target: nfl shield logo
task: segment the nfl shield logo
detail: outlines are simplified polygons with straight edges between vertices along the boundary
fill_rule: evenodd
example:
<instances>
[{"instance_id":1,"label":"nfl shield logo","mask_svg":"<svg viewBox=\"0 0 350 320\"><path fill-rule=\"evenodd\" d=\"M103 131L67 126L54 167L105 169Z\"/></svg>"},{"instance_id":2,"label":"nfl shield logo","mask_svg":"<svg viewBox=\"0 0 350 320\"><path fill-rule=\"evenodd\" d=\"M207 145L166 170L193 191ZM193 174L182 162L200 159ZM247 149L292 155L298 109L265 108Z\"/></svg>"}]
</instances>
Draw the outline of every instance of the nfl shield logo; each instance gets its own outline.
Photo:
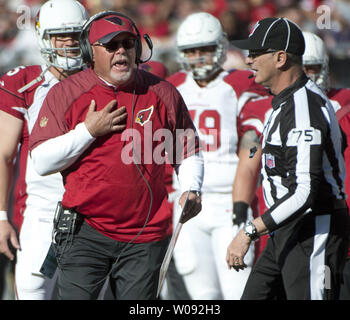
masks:
<instances>
[{"instance_id":1,"label":"nfl shield logo","mask_svg":"<svg viewBox=\"0 0 350 320\"><path fill-rule=\"evenodd\" d=\"M266 166L271 169L275 167L275 158L274 156L270 154L266 154L265 158Z\"/></svg>"}]
</instances>

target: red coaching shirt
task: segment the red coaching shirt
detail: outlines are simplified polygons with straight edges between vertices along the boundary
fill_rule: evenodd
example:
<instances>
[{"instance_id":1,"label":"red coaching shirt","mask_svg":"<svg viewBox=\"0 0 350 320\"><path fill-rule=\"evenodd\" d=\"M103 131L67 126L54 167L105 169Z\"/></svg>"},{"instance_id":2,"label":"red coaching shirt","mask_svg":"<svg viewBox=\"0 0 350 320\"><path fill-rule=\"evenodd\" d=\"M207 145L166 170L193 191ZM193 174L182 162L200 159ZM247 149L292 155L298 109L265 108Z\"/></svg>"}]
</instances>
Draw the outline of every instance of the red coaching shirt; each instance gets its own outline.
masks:
<instances>
[{"instance_id":1,"label":"red coaching shirt","mask_svg":"<svg viewBox=\"0 0 350 320\"><path fill-rule=\"evenodd\" d=\"M167 193L164 178L164 163L159 155L163 155L165 161L164 145L169 156L183 154L177 160L188 157L199 150L199 142L189 113L178 91L169 83L143 70L138 70L134 79L128 85L116 88L105 83L90 68L65 79L51 89L44 103L30 138L30 150L48 139L67 133L84 120L92 99L96 101L96 109L100 110L109 102L115 99L118 107L125 106L128 114L127 127L123 132L105 135L96 139L74 164L62 172L65 188L62 204L67 208L72 208L84 215L88 224L107 236L119 241L130 241L143 229L134 242L143 242L158 241L168 235L169 215L163 210L157 212ZM141 159L139 167L144 177L142 178L131 156L131 149L135 149L136 161ZM184 140L184 129L192 133ZM152 204L149 189L144 180L145 178L152 191ZM167 137L166 142L162 143L162 135ZM149 218L146 217L151 205ZM147 220L147 226L143 228ZM133 133L131 138L131 128Z\"/></svg>"}]
</instances>

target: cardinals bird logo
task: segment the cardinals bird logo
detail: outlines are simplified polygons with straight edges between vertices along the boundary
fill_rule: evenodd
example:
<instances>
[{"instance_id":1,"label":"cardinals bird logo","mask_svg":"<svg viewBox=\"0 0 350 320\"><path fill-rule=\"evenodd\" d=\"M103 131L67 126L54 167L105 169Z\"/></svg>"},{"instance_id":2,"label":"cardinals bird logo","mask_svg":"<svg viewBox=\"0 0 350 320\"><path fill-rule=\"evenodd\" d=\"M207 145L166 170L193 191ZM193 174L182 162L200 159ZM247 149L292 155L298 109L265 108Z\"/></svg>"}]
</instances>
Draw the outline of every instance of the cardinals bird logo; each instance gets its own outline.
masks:
<instances>
[{"instance_id":1,"label":"cardinals bird logo","mask_svg":"<svg viewBox=\"0 0 350 320\"><path fill-rule=\"evenodd\" d=\"M153 104L152 106L146 109L141 110L137 113L136 117L135 122L141 125L142 126L149 121L150 118L153 112Z\"/></svg>"}]
</instances>

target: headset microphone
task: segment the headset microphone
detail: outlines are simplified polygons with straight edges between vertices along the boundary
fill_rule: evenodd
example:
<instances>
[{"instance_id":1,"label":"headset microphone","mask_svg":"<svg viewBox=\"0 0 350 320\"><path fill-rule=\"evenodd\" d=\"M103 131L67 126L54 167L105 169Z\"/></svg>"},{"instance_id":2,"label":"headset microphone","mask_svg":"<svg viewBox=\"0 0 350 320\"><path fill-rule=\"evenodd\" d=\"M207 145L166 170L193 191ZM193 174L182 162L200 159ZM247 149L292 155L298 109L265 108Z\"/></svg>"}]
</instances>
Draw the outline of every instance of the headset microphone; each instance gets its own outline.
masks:
<instances>
[{"instance_id":1,"label":"headset microphone","mask_svg":"<svg viewBox=\"0 0 350 320\"><path fill-rule=\"evenodd\" d=\"M144 38L147 43L147 44L151 51L152 49L153 51L153 44L148 34L144 34L143 38Z\"/></svg>"},{"instance_id":2,"label":"headset microphone","mask_svg":"<svg viewBox=\"0 0 350 320\"><path fill-rule=\"evenodd\" d=\"M140 63L144 63L149 61L151 59L153 52L153 44L151 40L151 39L148 34L144 34L143 37L146 42L148 47L149 47L150 51L150 55L149 56L146 60L141 60L140 58Z\"/></svg>"}]
</instances>

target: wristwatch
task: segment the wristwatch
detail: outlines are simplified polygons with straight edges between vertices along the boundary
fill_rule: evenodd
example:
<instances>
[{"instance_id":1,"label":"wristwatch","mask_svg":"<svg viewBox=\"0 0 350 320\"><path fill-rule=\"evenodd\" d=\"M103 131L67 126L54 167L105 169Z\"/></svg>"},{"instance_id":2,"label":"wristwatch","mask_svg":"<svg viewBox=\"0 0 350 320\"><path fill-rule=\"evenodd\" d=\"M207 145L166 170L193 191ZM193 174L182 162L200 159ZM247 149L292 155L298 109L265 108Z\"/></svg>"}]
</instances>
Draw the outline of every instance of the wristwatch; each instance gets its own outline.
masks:
<instances>
[{"instance_id":1,"label":"wristwatch","mask_svg":"<svg viewBox=\"0 0 350 320\"><path fill-rule=\"evenodd\" d=\"M249 221L245 223L244 228L243 228L245 233L252 241L256 241L259 237L257 230L254 224L250 221Z\"/></svg>"}]
</instances>

